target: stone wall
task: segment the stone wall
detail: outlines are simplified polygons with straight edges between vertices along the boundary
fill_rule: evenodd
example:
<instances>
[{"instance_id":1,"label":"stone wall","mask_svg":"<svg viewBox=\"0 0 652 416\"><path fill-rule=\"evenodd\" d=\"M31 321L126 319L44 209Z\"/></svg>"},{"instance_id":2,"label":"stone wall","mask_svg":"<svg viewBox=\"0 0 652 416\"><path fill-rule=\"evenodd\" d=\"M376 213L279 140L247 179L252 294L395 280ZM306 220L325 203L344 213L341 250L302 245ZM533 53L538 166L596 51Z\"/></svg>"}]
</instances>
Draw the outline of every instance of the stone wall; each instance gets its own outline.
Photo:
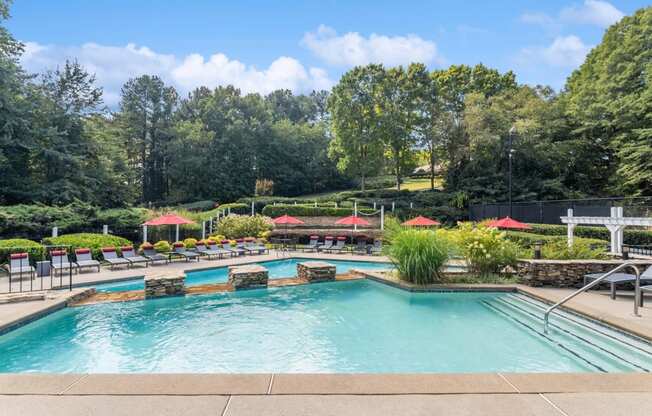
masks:
<instances>
[{"instance_id":1,"label":"stone wall","mask_svg":"<svg viewBox=\"0 0 652 416\"><path fill-rule=\"evenodd\" d=\"M261 288L266 288L268 281L268 271L264 266L254 264L250 265L229 266L228 282L235 290Z\"/></svg>"},{"instance_id":2,"label":"stone wall","mask_svg":"<svg viewBox=\"0 0 652 416\"><path fill-rule=\"evenodd\" d=\"M298 278L303 279L311 283L316 282L335 280L336 271L336 267L330 263L319 261L308 261L308 262L297 263L297 274Z\"/></svg>"},{"instance_id":3,"label":"stone wall","mask_svg":"<svg viewBox=\"0 0 652 416\"><path fill-rule=\"evenodd\" d=\"M544 286L559 287L581 287L583 283L584 274L597 273L604 273L613 269L624 262L621 260L519 260L517 267L517 273L523 284L536 287ZM652 261L634 260L641 273L648 267L652 265ZM632 270L622 270L626 273L632 273Z\"/></svg>"},{"instance_id":4,"label":"stone wall","mask_svg":"<svg viewBox=\"0 0 652 416\"><path fill-rule=\"evenodd\" d=\"M185 294L185 276L175 276L173 277L147 277L144 279L145 285L145 296L146 298L181 295Z\"/></svg>"}]
</instances>

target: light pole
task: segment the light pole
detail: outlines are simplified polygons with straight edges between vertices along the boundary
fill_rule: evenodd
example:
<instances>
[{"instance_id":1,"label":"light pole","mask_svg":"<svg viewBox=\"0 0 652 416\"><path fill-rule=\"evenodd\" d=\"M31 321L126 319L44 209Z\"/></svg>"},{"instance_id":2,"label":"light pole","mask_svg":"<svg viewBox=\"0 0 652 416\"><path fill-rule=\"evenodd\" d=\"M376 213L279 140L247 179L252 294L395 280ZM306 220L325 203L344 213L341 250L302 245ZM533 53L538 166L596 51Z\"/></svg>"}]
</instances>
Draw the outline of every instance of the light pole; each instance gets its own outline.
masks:
<instances>
[{"instance_id":1,"label":"light pole","mask_svg":"<svg viewBox=\"0 0 652 416\"><path fill-rule=\"evenodd\" d=\"M513 138L516 133L516 127L512 126L509 131L508 138L508 185L509 217L512 218L512 165L513 151L512 147L513 143Z\"/></svg>"}]
</instances>

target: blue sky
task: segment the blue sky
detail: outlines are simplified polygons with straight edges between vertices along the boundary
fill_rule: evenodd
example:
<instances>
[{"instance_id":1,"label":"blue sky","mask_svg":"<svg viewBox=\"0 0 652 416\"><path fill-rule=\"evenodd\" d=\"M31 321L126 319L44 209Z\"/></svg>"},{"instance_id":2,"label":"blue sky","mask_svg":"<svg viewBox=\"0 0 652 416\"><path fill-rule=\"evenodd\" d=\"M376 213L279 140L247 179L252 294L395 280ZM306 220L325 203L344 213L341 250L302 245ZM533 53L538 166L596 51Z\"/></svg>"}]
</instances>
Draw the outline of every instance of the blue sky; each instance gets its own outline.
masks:
<instances>
[{"instance_id":1,"label":"blue sky","mask_svg":"<svg viewBox=\"0 0 652 416\"><path fill-rule=\"evenodd\" d=\"M17 0L12 8L12 18L7 24L13 35L28 45L21 61L27 69L35 72L54 68L67 58L76 58L98 77L98 81L105 89L105 99L110 106L118 101L120 87L128 78L145 73L158 74L184 93L199 85L234 84L247 92L253 91L265 93L277 88L289 88L297 92L330 87L344 71L357 64L376 62L392 65L421 61L434 68L463 63L471 65L480 62L503 71L513 69L522 83L547 84L559 89L568 75L579 65L590 48L599 42L606 27L647 4L643 1L559 0L537 1L522 0L468 1L334 1L183 1L71 0L61 1Z\"/></svg>"}]
</instances>

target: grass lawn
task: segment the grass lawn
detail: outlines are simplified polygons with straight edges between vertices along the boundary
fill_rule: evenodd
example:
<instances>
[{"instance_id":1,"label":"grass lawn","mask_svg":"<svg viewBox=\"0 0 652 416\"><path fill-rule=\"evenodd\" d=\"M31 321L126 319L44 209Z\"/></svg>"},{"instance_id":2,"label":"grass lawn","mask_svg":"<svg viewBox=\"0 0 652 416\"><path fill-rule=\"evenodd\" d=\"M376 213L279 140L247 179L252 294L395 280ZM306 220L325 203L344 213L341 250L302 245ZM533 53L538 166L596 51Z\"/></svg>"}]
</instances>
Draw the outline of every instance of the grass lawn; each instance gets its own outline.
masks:
<instances>
[{"instance_id":1,"label":"grass lawn","mask_svg":"<svg viewBox=\"0 0 652 416\"><path fill-rule=\"evenodd\" d=\"M401 189L409 190L411 191L426 190L430 189L430 179L426 178L412 179L409 178L404 180L403 184L401 185ZM440 189L442 185L442 181L441 178L435 178L435 188ZM395 185L394 187L387 189L396 189Z\"/></svg>"}]
</instances>

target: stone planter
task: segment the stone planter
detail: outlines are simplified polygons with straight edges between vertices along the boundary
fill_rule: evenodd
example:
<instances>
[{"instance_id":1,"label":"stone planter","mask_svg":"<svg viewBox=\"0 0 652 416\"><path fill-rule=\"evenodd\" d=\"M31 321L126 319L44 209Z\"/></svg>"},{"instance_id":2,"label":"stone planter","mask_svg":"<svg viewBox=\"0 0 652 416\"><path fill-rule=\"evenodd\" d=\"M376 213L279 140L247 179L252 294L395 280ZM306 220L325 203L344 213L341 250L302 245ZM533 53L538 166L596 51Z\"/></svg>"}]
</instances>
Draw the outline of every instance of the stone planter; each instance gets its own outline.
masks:
<instances>
[{"instance_id":1,"label":"stone planter","mask_svg":"<svg viewBox=\"0 0 652 416\"><path fill-rule=\"evenodd\" d=\"M336 272L336 267L329 263L321 261L308 261L308 262L297 263L297 274L298 278L308 281L309 283L335 280Z\"/></svg>"},{"instance_id":2,"label":"stone planter","mask_svg":"<svg viewBox=\"0 0 652 416\"><path fill-rule=\"evenodd\" d=\"M145 298L151 298L165 296L176 296L185 294L185 276L177 276L173 277L147 277L144 279L145 285Z\"/></svg>"},{"instance_id":3,"label":"stone planter","mask_svg":"<svg viewBox=\"0 0 652 416\"><path fill-rule=\"evenodd\" d=\"M583 283L584 275L592 273L604 273L613 269L624 262L621 260L519 260L517 267L517 273L523 284L536 287L544 286L559 287L581 287ZM650 261L634 260L641 273L652 264ZM623 270L624 273L632 273L632 270Z\"/></svg>"},{"instance_id":4,"label":"stone planter","mask_svg":"<svg viewBox=\"0 0 652 416\"><path fill-rule=\"evenodd\" d=\"M228 279L228 283L231 284L234 290L262 288L266 288L268 283L268 271L264 266L254 264L252 265L247 265L233 266L229 267Z\"/></svg>"}]
</instances>

